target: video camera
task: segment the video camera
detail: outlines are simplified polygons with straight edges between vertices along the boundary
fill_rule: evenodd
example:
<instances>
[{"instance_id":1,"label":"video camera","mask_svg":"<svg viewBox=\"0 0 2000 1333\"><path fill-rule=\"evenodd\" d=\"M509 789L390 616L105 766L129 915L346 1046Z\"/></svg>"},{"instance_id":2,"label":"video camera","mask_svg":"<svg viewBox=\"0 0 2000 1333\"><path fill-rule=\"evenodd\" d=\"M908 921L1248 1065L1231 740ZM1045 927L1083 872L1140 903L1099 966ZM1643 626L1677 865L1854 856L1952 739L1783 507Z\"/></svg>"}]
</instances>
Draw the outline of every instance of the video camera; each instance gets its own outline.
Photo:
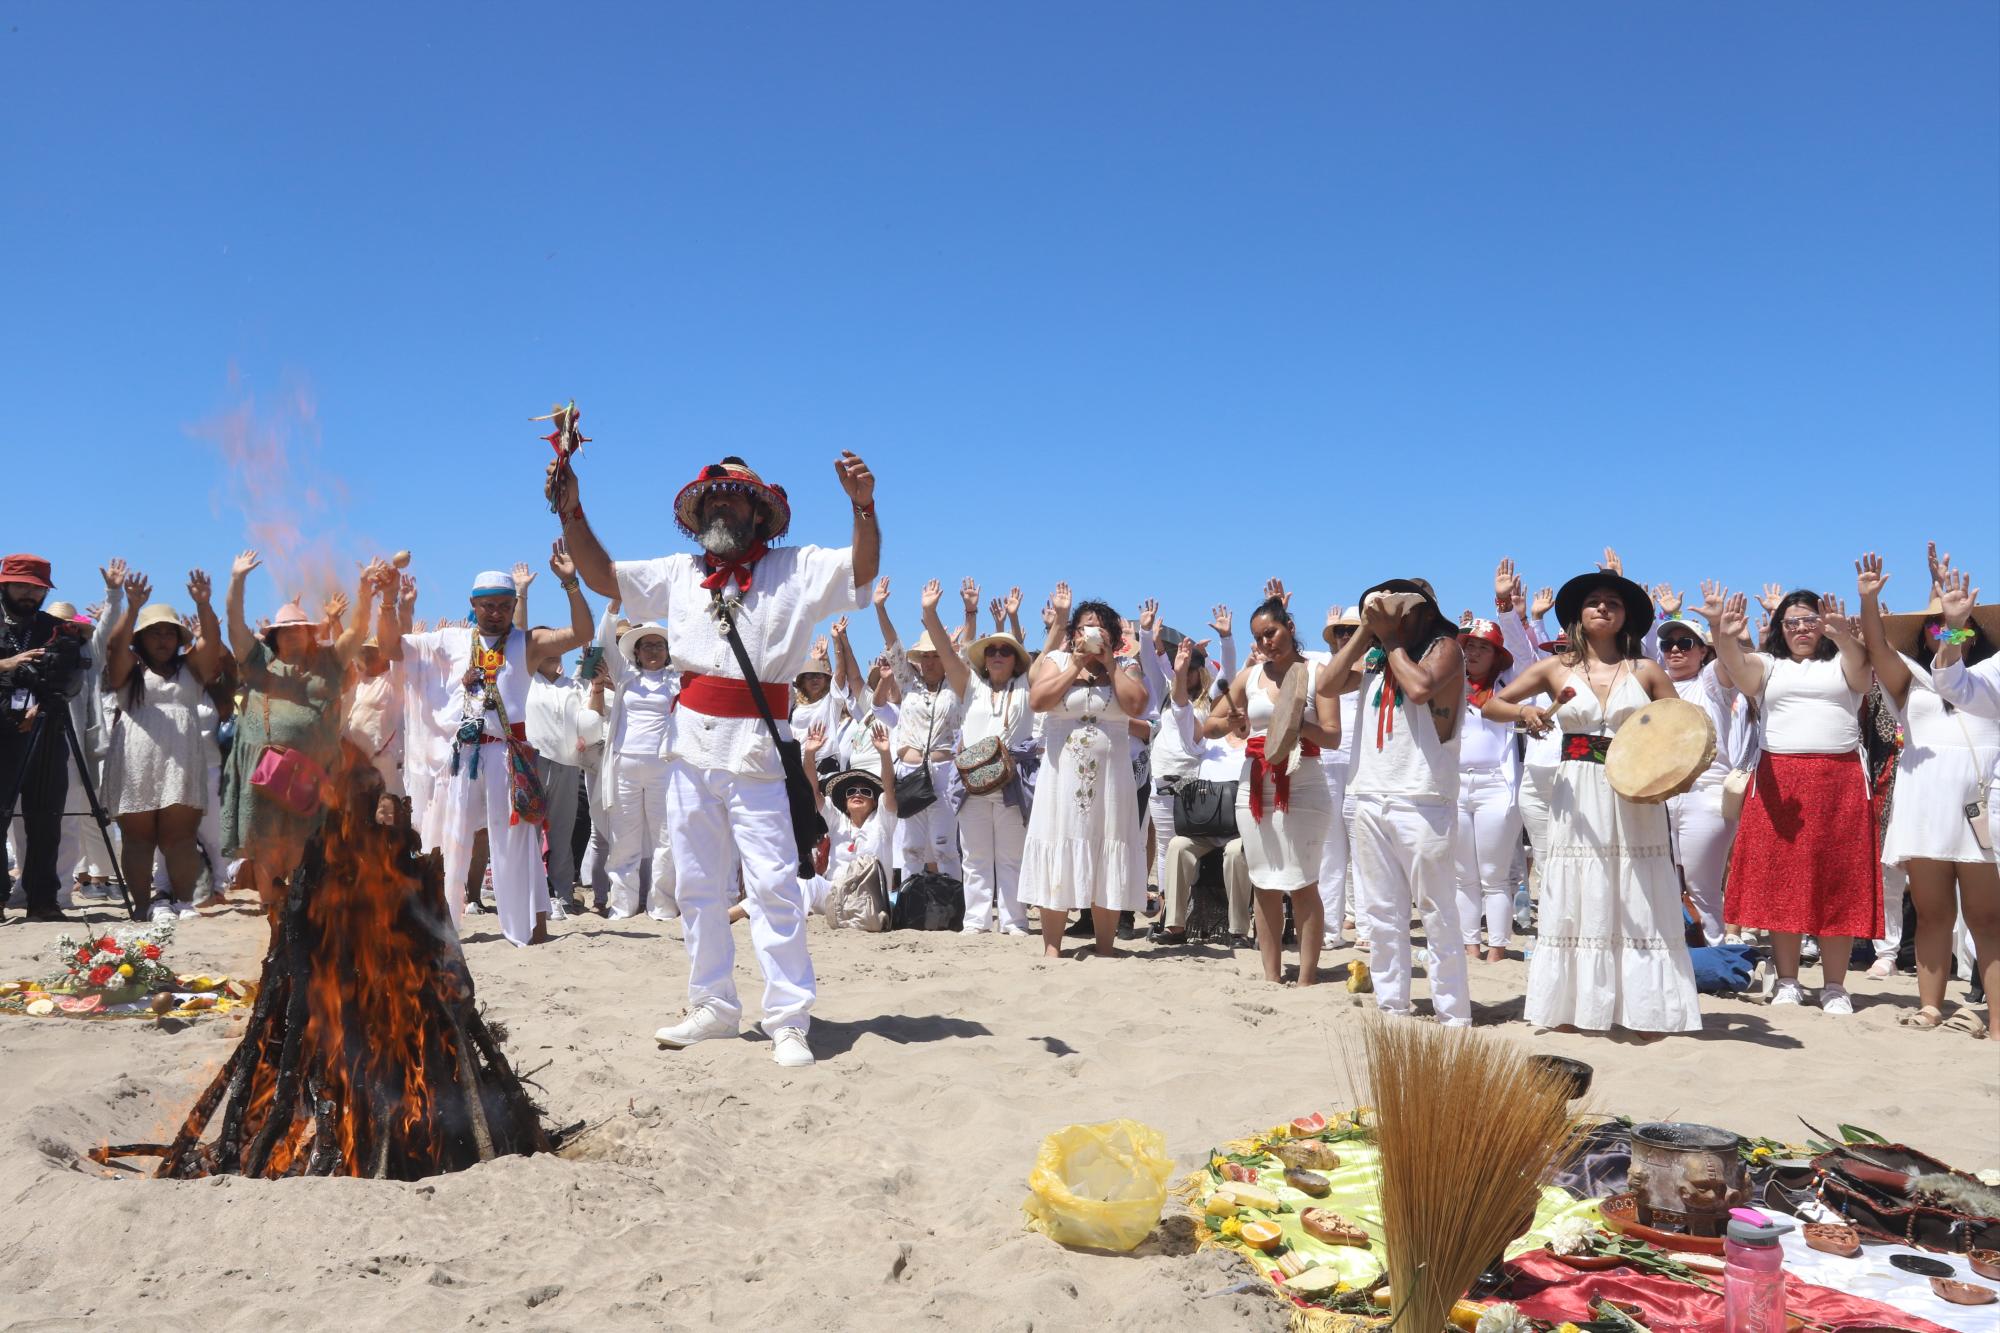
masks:
<instances>
[{"instance_id":1,"label":"video camera","mask_svg":"<svg viewBox=\"0 0 2000 1333\"><path fill-rule=\"evenodd\" d=\"M45 704L73 699L84 686L85 649L89 627L57 620L48 641L40 645L44 655L37 661L22 664L13 671L13 688L29 691Z\"/></svg>"}]
</instances>

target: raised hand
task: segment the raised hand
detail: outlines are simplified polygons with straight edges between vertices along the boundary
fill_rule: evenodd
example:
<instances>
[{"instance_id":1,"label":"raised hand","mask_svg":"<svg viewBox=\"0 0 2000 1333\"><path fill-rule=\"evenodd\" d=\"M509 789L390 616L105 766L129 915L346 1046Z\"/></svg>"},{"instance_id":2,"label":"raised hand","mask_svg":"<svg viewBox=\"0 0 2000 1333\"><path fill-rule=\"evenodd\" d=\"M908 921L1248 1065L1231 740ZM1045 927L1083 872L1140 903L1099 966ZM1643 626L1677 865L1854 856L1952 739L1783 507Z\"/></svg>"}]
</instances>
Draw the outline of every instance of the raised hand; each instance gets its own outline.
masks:
<instances>
[{"instance_id":1,"label":"raised hand","mask_svg":"<svg viewBox=\"0 0 2000 1333\"><path fill-rule=\"evenodd\" d=\"M1719 632L1739 640L1743 638L1748 628L1748 611L1749 599L1747 593L1739 592L1728 596L1723 615L1718 627ZM1764 626L1760 625L1758 639L1762 639Z\"/></svg>"},{"instance_id":2,"label":"raised hand","mask_svg":"<svg viewBox=\"0 0 2000 1333\"><path fill-rule=\"evenodd\" d=\"M1604 550L1602 559L1599 563L1599 569L1608 571L1621 576L1623 575L1622 561L1613 548L1607 546Z\"/></svg>"},{"instance_id":3,"label":"raised hand","mask_svg":"<svg viewBox=\"0 0 2000 1333\"><path fill-rule=\"evenodd\" d=\"M240 553L232 563L232 578L239 579L243 578L260 566L261 560L258 551L251 549Z\"/></svg>"},{"instance_id":4,"label":"raised hand","mask_svg":"<svg viewBox=\"0 0 2000 1333\"><path fill-rule=\"evenodd\" d=\"M201 569L194 569L189 572L187 587L190 597L197 606L207 604L212 598L212 585L209 575Z\"/></svg>"},{"instance_id":5,"label":"raised hand","mask_svg":"<svg viewBox=\"0 0 2000 1333\"><path fill-rule=\"evenodd\" d=\"M1051 596L1050 604L1060 618L1067 621L1073 602L1073 595L1069 585L1059 580Z\"/></svg>"},{"instance_id":6,"label":"raised hand","mask_svg":"<svg viewBox=\"0 0 2000 1333\"><path fill-rule=\"evenodd\" d=\"M559 460L552 460L545 469L544 493L553 511L560 515L567 517L580 508L580 489L573 458L567 467Z\"/></svg>"},{"instance_id":7,"label":"raised hand","mask_svg":"<svg viewBox=\"0 0 2000 1333\"><path fill-rule=\"evenodd\" d=\"M1017 616L1023 599L1022 591L1018 586L1010 587L1003 604L1005 610L1010 617Z\"/></svg>"},{"instance_id":8,"label":"raised hand","mask_svg":"<svg viewBox=\"0 0 2000 1333\"><path fill-rule=\"evenodd\" d=\"M876 720L871 724L870 740L877 753L886 757L889 750L889 734L882 721ZM884 773L893 771L885 766Z\"/></svg>"},{"instance_id":9,"label":"raised hand","mask_svg":"<svg viewBox=\"0 0 2000 1333\"><path fill-rule=\"evenodd\" d=\"M947 636L953 647L962 651L965 645L965 633L963 625L953 627L949 630Z\"/></svg>"},{"instance_id":10,"label":"raised hand","mask_svg":"<svg viewBox=\"0 0 2000 1333\"><path fill-rule=\"evenodd\" d=\"M1774 614L1784 595L1784 590L1780 584L1773 582L1766 582L1757 599L1767 616Z\"/></svg>"},{"instance_id":11,"label":"raised hand","mask_svg":"<svg viewBox=\"0 0 2000 1333\"><path fill-rule=\"evenodd\" d=\"M512 579L517 595L525 592L537 576L536 571L532 570L525 562L516 562L512 569Z\"/></svg>"},{"instance_id":12,"label":"raised hand","mask_svg":"<svg viewBox=\"0 0 2000 1333\"><path fill-rule=\"evenodd\" d=\"M330 623L342 620L350 605L349 600L343 592L335 591L323 603L323 618Z\"/></svg>"},{"instance_id":13,"label":"raised hand","mask_svg":"<svg viewBox=\"0 0 2000 1333\"><path fill-rule=\"evenodd\" d=\"M1285 589L1282 579L1273 576L1267 580L1264 586L1264 599L1269 600L1276 597L1288 609L1292 594Z\"/></svg>"},{"instance_id":14,"label":"raised hand","mask_svg":"<svg viewBox=\"0 0 2000 1333\"><path fill-rule=\"evenodd\" d=\"M976 580L968 576L962 582L960 591L965 614L969 616L976 616L979 602L980 589Z\"/></svg>"},{"instance_id":15,"label":"raised hand","mask_svg":"<svg viewBox=\"0 0 2000 1333\"><path fill-rule=\"evenodd\" d=\"M1978 600L1979 590L1970 586L1969 575L1963 571L1955 571L1945 568L1939 590L1939 595L1945 622L1953 630L1963 629L1970 620L1971 613Z\"/></svg>"},{"instance_id":16,"label":"raised hand","mask_svg":"<svg viewBox=\"0 0 2000 1333\"><path fill-rule=\"evenodd\" d=\"M117 594L122 588L128 571L127 562L122 558L114 558L105 566L100 568L100 574L103 579L107 595Z\"/></svg>"},{"instance_id":17,"label":"raised hand","mask_svg":"<svg viewBox=\"0 0 2000 1333\"><path fill-rule=\"evenodd\" d=\"M1545 586L1538 590L1534 596L1530 608L1532 616L1538 619L1553 609L1555 602L1555 592L1553 588Z\"/></svg>"},{"instance_id":18,"label":"raised hand","mask_svg":"<svg viewBox=\"0 0 2000 1333\"><path fill-rule=\"evenodd\" d=\"M126 575L123 586L129 606L134 609L143 607L150 597L152 586L149 579L142 573L134 571Z\"/></svg>"},{"instance_id":19,"label":"raised hand","mask_svg":"<svg viewBox=\"0 0 2000 1333\"><path fill-rule=\"evenodd\" d=\"M1703 600L1696 608L1697 612L1713 626L1717 626L1724 615L1728 596L1727 591L1719 581L1711 580L1703 580L1700 585Z\"/></svg>"},{"instance_id":20,"label":"raised hand","mask_svg":"<svg viewBox=\"0 0 2000 1333\"><path fill-rule=\"evenodd\" d=\"M1663 582L1648 590L1665 615L1669 617L1678 616L1684 604L1684 599L1681 593L1673 589L1667 583Z\"/></svg>"},{"instance_id":21,"label":"raised hand","mask_svg":"<svg viewBox=\"0 0 2000 1333\"><path fill-rule=\"evenodd\" d=\"M400 602L407 606L413 606L417 599L418 591L417 581L413 575L403 574L400 580Z\"/></svg>"},{"instance_id":22,"label":"raised hand","mask_svg":"<svg viewBox=\"0 0 2000 1333\"><path fill-rule=\"evenodd\" d=\"M1212 608L1209 626L1219 638L1230 637L1233 623L1233 613L1227 605L1218 605Z\"/></svg>"},{"instance_id":23,"label":"raised hand","mask_svg":"<svg viewBox=\"0 0 2000 1333\"><path fill-rule=\"evenodd\" d=\"M872 596L872 600L875 607L880 608L886 606L890 595L890 587L891 579L887 576L883 576L878 579Z\"/></svg>"},{"instance_id":24,"label":"raised hand","mask_svg":"<svg viewBox=\"0 0 2000 1333\"><path fill-rule=\"evenodd\" d=\"M1829 593L1821 596L1821 616L1823 632L1842 647L1859 642L1856 627L1846 614L1844 604L1839 598Z\"/></svg>"},{"instance_id":25,"label":"raised hand","mask_svg":"<svg viewBox=\"0 0 2000 1333\"><path fill-rule=\"evenodd\" d=\"M567 584L574 582L576 577L576 565L568 552L566 542L559 538L552 543L549 565L551 572L555 574L560 583ZM517 570L526 567L517 565Z\"/></svg>"},{"instance_id":26,"label":"raised hand","mask_svg":"<svg viewBox=\"0 0 2000 1333\"><path fill-rule=\"evenodd\" d=\"M1157 599L1148 599L1140 602L1138 626L1141 632L1154 633L1160 626Z\"/></svg>"},{"instance_id":27,"label":"raised hand","mask_svg":"<svg viewBox=\"0 0 2000 1333\"><path fill-rule=\"evenodd\" d=\"M924 586L920 593L920 608L927 613L934 611L941 601L942 593L942 586L940 581L936 579L931 579Z\"/></svg>"},{"instance_id":28,"label":"raised hand","mask_svg":"<svg viewBox=\"0 0 2000 1333\"><path fill-rule=\"evenodd\" d=\"M198 642L200 638L199 631L199 623L194 616L183 614L178 617L179 623L187 634L191 642Z\"/></svg>"},{"instance_id":29,"label":"raised hand","mask_svg":"<svg viewBox=\"0 0 2000 1333\"><path fill-rule=\"evenodd\" d=\"M988 609L996 628L1004 624L1005 606L1002 598L997 596L990 599Z\"/></svg>"},{"instance_id":30,"label":"raised hand","mask_svg":"<svg viewBox=\"0 0 2000 1333\"><path fill-rule=\"evenodd\" d=\"M1503 557L1496 568L1494 582L1496 602L1511 600L1519 581L1511 557Z\"/></svg>"},{"instance_id":31,"label":"raised hand","mask_svg":"<svg viewBox=\"0 0 2000 1333\"><path fill-rule=\"evenodd\" d=\"M811 656L815 658L826 658L829 654L829 642L825 636L820 636L814 640Z\"/></svg>"},{"instance_id":32,"label":"raised hand","mask_svg":"<svg viewBox=\"0 0 2000 1333\"><path fill-rule=\"evenodd\" d=\"M833 639L838 640L846 639L848 627L848 618L844 615L835 619L828 628Z\"/></svg>"},{"instance_id":33,"label":"raised hand","mask_svg":"<svg viewBox=\"0 0 2000 1333\"><path fill-rule=\"evenodd\" d=\"M1041 613L1041 620L1045 630L1053 628L1056 621L1056 613L1052 600L1045 603Z\"/></svg>"},{"instance_id":34,"label":"raised hand","mask_svg":"<svg viewBox=\"0 0 2000 1333\"><path fill-rule=\"evenodd\" d=\"M862 508L868 508L874 500L875 478L859 455L844 450L835 465L841 486L853 505Z\"/></svg>"},{"instance_id":35,"label":"raised hand","mask_svg":"<svg viewBox=\"0 0 2000 1333\"><path fill-rule=\"evenodd\" d=\"M816 754L823 748L827 738L826 728L822 722L814 722L809 729L802 748L803 752L807 754Z\"/></svg>"},{"instance_id":36,"label":"raised hand","mask_svg":"<svg viewBox=\"0 0 2000 1333\"><path fill-rule=\"evenodd\" d=\"M1950 569L1952 556L1948 553L1940 556L1935 541L1927 543L1927 559L1933 588L1942 587L1946 575Z\"/></svg>"},{"instance_id":37,"label":"raised hand","mask_svg":"<svg viewBox=\"0 0 2000 1333\"><path fill-rule=\"evenodd\" d=\"M1871 551L1856 561L1857 593L1864 602L1879 598L1881 590L1890 577L1884 572L1882 558Z\"/></svg>"}]
</instances>

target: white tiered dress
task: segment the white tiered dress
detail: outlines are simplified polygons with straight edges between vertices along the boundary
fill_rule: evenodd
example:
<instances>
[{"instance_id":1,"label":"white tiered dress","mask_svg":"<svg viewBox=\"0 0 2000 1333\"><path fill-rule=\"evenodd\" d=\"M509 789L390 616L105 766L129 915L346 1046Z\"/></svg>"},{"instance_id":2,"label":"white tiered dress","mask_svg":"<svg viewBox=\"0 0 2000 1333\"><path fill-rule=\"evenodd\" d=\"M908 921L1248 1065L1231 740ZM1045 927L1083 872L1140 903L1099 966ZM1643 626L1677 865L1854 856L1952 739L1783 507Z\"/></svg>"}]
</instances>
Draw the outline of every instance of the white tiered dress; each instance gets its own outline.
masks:
<instances>
[{"instance_id":1,"label":"white tiered dress","mask_svg":"<svg viewBox=\"0 0 2000 1333\"><path fill-rule=\"evenodd\" d=\"M1022 904L1067 912L1096 906L1124 912L1143 907L1146 890L1144 852L1125 715L1120 709L1111 683L1073 686L1056 708L1044 714L1046 753L1037 777L1033 806L1022 855L1019 896ZM1068 654L1052 653L1057 669L1067 665Z\"/></svg>"},{"instance_id":2,"label":"white tiered dress","mask_svg":"<svg viewBox=\"0 0 2000 1333\"><path fill-rule=\"evenodd\" d=\"M1602 1031L1615 1027L1658 1033L1700 1030L1702 1024L1695 981L1685 941L1678 877L1670 854L1666 806L1634 804L1612 792L1602 763L1567 759L1559 764L1551 797L1547 863L1542 872L1538 939L1530 970L1525 1016L1532 1025ZM1554 719L1565 735L1611 736L1627 718L1650 702L1646 691L1632 674L1622 674L1603 708L1586 679L1573 671L1568 682L1575 694L1557 708Z\"/></svg>"}]
</instances>

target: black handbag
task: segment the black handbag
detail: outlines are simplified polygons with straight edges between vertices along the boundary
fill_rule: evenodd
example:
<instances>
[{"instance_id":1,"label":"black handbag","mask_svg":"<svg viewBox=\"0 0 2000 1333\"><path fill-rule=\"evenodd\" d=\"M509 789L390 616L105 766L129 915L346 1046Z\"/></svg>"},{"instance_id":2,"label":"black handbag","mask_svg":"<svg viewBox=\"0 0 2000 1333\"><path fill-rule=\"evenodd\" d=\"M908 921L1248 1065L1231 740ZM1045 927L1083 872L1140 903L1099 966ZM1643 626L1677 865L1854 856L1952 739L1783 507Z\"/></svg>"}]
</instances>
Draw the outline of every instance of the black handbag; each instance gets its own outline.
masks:
<instances>
[{"instance_id":1,"label":"black handbag","mask_svg":"<svg viewBox=\"0 0 2000 1333\"><path fill-rule=\"evenodd\" d=\"M1238 780L1185 779L1174 791L1173 815L1175 836L1233 838L1237 835L1236 811Z\"/></svg>"},{"instance_id":2,"label":"black handbag","mask_svg":"<svg viewBox=\"0 0 2000 1333\"><path fill-rule=\"evenodd\" d=\"M957 931L962 929L965 912L964 890L961 881L941 873L920 873L905 876L892 909L890 929Z\"/></svg>"},{"instance_id":3,"label":"black handbag","mask_svg":"<svg viewBox=\"0 0 2000 1333\"><path fill-rule=\"evenodd\" d=\"M812 867L816 847L827 832L827 826L804 768L800 743L782 739L756 673L733 622L732 603L724 602L718 590L714 595L720 612L718 617L764 723L778 753L783 771L799 867Z\"/></svg>"},{"instance_id":4,"label":"black handbag","mask_svg":"<svg viewBox=\"0 0 2000 1333\"><path fill-rule=\"evenodd\" d=\"M912 772L893 779L896 799L896 817L900 819L914 817L935 804L938 798L930 770L931 747L935 738L936 710L933 704L930 727L919 764Z\"/></svg>"}]
</instances>

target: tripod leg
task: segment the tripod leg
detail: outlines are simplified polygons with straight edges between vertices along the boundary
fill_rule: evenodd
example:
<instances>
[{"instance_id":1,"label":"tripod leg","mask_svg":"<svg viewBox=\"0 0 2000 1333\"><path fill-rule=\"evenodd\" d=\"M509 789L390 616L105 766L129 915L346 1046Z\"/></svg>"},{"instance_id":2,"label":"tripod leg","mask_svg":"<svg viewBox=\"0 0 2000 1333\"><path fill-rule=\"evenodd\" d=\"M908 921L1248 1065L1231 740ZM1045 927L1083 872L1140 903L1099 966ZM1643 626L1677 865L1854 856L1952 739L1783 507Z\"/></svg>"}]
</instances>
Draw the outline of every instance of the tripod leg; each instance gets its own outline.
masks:
<instances>
[{"instance_id":1,"label":"tripod leg","mask_svg":"<svg viewBox=\"0 0 2000 1333\"><path fill-rule=\"evenodd\" d=\"M37 715L21 765L7 789L4 802L0 802L0 840L4 838L39 757L46 739L46 725L49 714L45 708ZM25 900L28 894L28 842L27 831L24 824L22 847L21 882ZM5 896L0 893L0 919L4 919ZM62 714L67 722L66 708Z\"/></svg>"},{"instance_id":2,"label":"tripod leg","mask_svg":"<svg viewBox=\"0 0 2000 1333\"><path fill-rule=\"evenodd\" d=\"M64 707L61 711L61 726L72 758L85 790L90 810L107 848L112 848L111 822L99 798L95 783L68 710ZM129 916L136 916L134 901L125 880L119 857L114 854L110 859L112 876L119 889Z\"/></svg>"}]
</instances>

